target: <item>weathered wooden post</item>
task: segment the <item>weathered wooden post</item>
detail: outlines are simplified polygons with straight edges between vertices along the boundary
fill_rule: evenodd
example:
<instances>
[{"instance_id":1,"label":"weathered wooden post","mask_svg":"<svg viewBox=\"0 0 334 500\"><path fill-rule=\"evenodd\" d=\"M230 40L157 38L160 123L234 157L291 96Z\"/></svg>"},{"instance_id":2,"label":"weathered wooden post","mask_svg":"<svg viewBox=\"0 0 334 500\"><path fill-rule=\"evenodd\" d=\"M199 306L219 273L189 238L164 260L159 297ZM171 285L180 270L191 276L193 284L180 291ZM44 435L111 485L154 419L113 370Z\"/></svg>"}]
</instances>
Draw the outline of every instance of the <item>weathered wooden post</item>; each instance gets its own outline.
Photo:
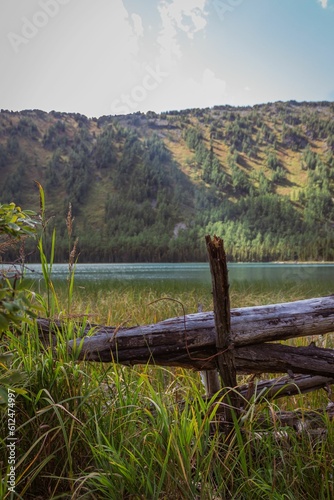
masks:
<instances>
[{"instance_id":1,"label":"weathered wooden post","mask_svg":"<svg viewBox=\"0 0 334 500\"><path fill-rule=\"evenodd\" d=\"M240 396L237 391L236 369L234 359L234 347L231 331L231 329L229 290L228 275L226 257L223 244L223 240L215 236L211 239L210 235L206 235L206 241L212 279L213 297L214 315L216 334L217 364L223 385L223 391L226 392L226 398L229 404L225 406L225 418L228 423L233 424L233 411L238 413L240 406Z\"/></svg>"}]
</instances>

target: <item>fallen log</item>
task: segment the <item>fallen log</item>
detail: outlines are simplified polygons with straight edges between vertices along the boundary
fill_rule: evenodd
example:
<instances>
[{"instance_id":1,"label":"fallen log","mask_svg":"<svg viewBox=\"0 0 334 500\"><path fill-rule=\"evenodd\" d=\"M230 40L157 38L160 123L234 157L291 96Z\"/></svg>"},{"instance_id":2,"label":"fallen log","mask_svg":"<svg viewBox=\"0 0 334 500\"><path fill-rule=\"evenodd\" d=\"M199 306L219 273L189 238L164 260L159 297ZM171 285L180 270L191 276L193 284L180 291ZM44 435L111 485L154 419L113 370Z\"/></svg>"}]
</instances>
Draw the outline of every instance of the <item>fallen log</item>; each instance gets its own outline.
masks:
<instances>
[{"instance_id":1,"label":"fallen log","mask_svg":"<svg viewBox=\"0 0 334 500\"><path fill-rule=\"evenodd\" d=\"M264 343L266 344L237 348L235 353L237 370L250 373L277 373L288 372L304 374L330 376L334 376L334 349L327 349L316 347L313 343L306 347L294 347L285 345Z\"/></svg>"},{"instance_id":2,"label":"fallen log","mask_svg":"<svg viewBox=\"0 0 334 500\"><path fill-rule=\"evenodd\" d=\"M303 375L297 375L292 377L288 376L280 377L276 379L264 380L252 380L251 382L239 386L238 390L245 400L249 401L252 397L256 402L260 402L266 400L278 399L284 397L303 394L321 389L325 389L334 383L334 377ZM219 399L220 394L216 395Z\"/></svg>"},{"instance_id":3,"label":"fallen log","mask_svg":"<svg viewBox=\"0 0 334 500\"><path fill-rule=\"evenodd\" d=\"M244 402L249 401L256 403L309 392L319 389L324 388L331 394L330 385L334 383L334 378L305 375L298 375L293 377L287 376L269 380L253 380L249 383L238 386L238 392L244 400ZM261 414L255 416L257 429L256 436L260 438L269 431L276 433L276 437L284 437L284 432L279 428L282 426L287 427L293 427L297 433L307 432L311 436L319 437L326 436L326 427L325 422L329 419L334 420L334 402L329 402L325 410L321 409L316 410L272 411L265 416ZM223 391L216 393L215 395L216 400L219 405L224 395ZM246 422L248 418L247 411L241 418ZM213 423L222 424L219 420ZM247 404L242 406L247 409Z\"/></svg>"},{"instance_id":4,"label":"fallen log","mask_svg":"<svg viewBox=\"0 0 334 500\"><path fill-rule=\"evenodd\" d=\"M256 373L262 372L279 373L289 370L293 372L327 376L334 376L334 350L311 347L303 348L261 343L288 339L294 337L325 334L334 331L334 295L331 296L273 305L231 309L231 329L237 371ZM216 369L215 357L217 353L213 312L192 314L166 320L156 324L126 328L115 328L100 326L87 327L82 333L83 337L68 342L69 351L77 350L77 359L81 360L107 362L113 361L129 365L148 363L167 366L178 366L200 370ZM62 328L62 324L39 319L38 324L43 335L47 337L50 332Z\"/></svg>"},{"instance_id":5,"label":"fallen log","mask_svg":"<svg viewBox=\"0 0 334 500\"><path fill-rule=\"evenodd\" d=\"M334 349L326 349L315 347L311 345L307 347L295 347L276 344L262 344L251 346L235 348L235 365L238 373L252 373L256 374L267 373L279 373L290 372L298 374L308 374L334 377ZM78 350L77 360L105 362L115 362L125 365L132 366L138 364L148 364L179 367L198 370L210 370L216 367L215 359L217 354L214 348L203 347L197 350L172 346L163 346L140 348L133 348L128 343L126 348L120 349L111 345L103 347L103 351L97 350L92 351L90 343L85 345L85 338L82 343L84 350ZM74 345L79 346L79 340L70 343L70 349L74 350Z\"/></svg>"}]
</instances>

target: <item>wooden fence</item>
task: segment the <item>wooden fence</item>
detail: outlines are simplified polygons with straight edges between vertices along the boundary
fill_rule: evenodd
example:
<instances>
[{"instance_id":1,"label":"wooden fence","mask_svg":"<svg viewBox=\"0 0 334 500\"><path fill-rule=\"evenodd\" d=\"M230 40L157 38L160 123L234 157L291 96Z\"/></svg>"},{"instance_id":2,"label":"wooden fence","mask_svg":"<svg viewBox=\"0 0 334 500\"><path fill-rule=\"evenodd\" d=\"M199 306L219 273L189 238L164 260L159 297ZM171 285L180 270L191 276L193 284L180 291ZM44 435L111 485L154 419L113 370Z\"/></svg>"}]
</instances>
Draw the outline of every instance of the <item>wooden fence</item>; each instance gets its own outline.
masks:
<instances>
[{"instance_id":1,"label":"wooden fence","mask_svg":"<svg viewBox=\"0 0 334 500\"><path fill-rule=\"evenodd\" d=\"M75 353L78 360L101 362L115 361L124 365L147 364L181 367L203 371L209 394L218 390L216 374L219 373L223 392L232 387L234 391L228 391L231 407L238 409L242 404L241 399L249 399L256 391L264 397L271 398L311 391L334 384L334 349L318 347L315 342L315 336L323 336L334 331L334 295L286 303L240 308L230 310L226 259L222 239L206 237L213 287L214 311L210 312L191 314L169 319L155 324L126 328L122 327L116 328L93 325L88 326L81 337L69 342L68 349ZM277 373L282 375L278 378L237 387L237 373L250 374ZM39 318L38 323L42 337L47 338L63 325L59 323ZM296 347L280 343L285 340L299 337L311 337L308 347Z\"/></svg>"}]
</instances>

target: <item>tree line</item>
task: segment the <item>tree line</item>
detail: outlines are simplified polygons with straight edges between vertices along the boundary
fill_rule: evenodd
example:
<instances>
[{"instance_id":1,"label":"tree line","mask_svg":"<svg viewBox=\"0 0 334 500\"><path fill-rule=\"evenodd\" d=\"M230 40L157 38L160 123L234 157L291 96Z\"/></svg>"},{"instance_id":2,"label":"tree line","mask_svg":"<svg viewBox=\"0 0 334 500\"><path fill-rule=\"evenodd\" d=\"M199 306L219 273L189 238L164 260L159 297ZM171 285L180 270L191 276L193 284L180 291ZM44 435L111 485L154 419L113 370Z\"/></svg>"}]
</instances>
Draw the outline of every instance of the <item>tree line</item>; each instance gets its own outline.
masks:
<instances>
[{"instance_id":1,"label":"tree line","mask_svg":"<svg viewBox=\"0 0 334 500\"><path fill-rule=\"evenodd\" d=\"M37 194L32 186L31 172L45 188L50 215L46 231L50 234L55 226L57 235L56 260L67 260L69 247L65 222L68 204L72 204L75 221L75 237L79 237L80 260L101 262L160 261L197 261L206 259L204 234L215 233L223 238L230 260L334 260L334 146L333 108L330 104L304 105L292 102L242 108L218 107L208 110L188 110L163 114L163 126L157 114L129 116L118 119L111 117L90 120L79 114L31 112L22 114L0 113L0 169L3 177L0 186L1 201L27 205ZM292 155L304 181L297 186L289 186L289 172L283 156L287 150ZM176 159L175 152L182 147L183 163ZM224 158L216 153L221 145L227 153ZM27 253L34 260L33 248L27 245ZM256 169L249 167L253 160L262 165Z\"/></svg>"}]
</instances>

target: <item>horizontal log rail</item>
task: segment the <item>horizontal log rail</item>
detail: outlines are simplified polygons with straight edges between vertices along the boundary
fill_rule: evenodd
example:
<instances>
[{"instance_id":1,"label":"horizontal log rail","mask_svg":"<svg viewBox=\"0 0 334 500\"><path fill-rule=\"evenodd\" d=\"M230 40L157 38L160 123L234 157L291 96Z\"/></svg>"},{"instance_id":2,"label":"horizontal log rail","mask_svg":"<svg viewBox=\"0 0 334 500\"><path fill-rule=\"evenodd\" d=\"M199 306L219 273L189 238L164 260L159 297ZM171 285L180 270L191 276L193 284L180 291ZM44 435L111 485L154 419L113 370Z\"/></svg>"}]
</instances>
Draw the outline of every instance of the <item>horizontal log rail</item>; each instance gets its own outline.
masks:
<instances>
[{"instance_id":1,"label":"horizontal log rail","mask_svg":"<svg viewBox=\"0 0 334 500\"><path fill-rule=\"evenodd\" d=\"M284 397L297 395L302 393L306 393L321 389L325 389L334 383L334 377L304 375L297 375L295 376L283 376L275 379L254 381L239 386L238 390L244 399L249 400L253 398L258 402L265 400L278 399Z\"/></svg>"},{"instance_id":2,"label":"horizontal log rail","mask_svg":"<svg viewBox=\"0 0 334 500\"><path fill-rule=\"evenodd\" d=\"M334 331L334 295L324 297L279 304L231 309L231 328L236 367L238 372L253 373L283 373L289 371L296 373L325 376L330 377L334 376L334 350L320 348L313 345L306 347L296 347L267 343L303 336L323 335ZM75 350L80 344L77 355L78 360L107 362L114 361L127 365L144 364L148 363L167 366L178 366L200 370L216 369L216 342L213 312L191 314L170 319L154 324L129 328L116 328L101 326L86 327L82 337L68 343L69 351ZM38 323L40 330L44 337L58 328L62 328L62 324L39 318Z\"/></svg>"}]
</instances>

